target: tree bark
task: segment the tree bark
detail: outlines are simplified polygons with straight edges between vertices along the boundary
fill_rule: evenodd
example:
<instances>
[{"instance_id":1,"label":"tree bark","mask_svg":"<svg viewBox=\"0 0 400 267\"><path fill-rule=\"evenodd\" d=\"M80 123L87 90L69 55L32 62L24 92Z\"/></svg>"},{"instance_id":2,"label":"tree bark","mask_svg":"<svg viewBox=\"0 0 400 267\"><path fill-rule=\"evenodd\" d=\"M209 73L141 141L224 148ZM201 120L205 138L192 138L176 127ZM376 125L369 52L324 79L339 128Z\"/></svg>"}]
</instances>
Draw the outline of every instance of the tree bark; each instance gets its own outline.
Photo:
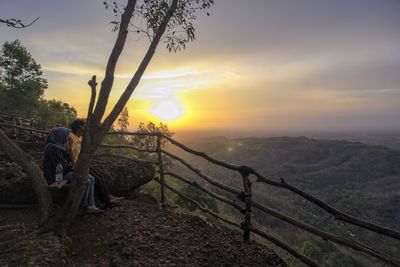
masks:
<instances>
[{"instance_id":1,"label":"tree bark","mask_svg":"<svg viewBox=\"0 0 400 267\"><path fill-rule=\"evenodd\" d=\"M52 202L51 196L46 179L44 177L42 172L33 159L30 155L26 153L19 147L10 140L4 132L0 128L0 147L11 160L15 162L22 167L23 171L28 174L31 178L33 183L34 190L36 195L39 207L40 216L39 220L41 224L49 219L50 213L50 209Z\"/></svg>"},{"instance_id":2,"label":"tree bark","mask_svg":"<svg viewBox=\"0 0 400 267\"><path fill-rule=\"evenodd\" d=\"M107 118L105 119L103 124L101 128L105 128L101 131L105 135L119 115L129 99L136 88L142 76L151 60L162 37L170 20L174 13L177 7L178 0L173 0L170 7L163 20L158 28L154 37L145 55L136 72L125 90L117 102Z\"/></svg>"},{"instance_id":3,"label":"tree bark","mask_svg":"<svg viewBox=\"0 0 400 267\"><path fill-rule=\"evenodd\" d=\"M99 94L99 96L92 118L94 125L99 125L106 109L107 104L110 93L113 85L115 69L119 58L121 54L125 44L128 32L128 27L134 11L136 3L136 0L129 0L122 16L121 21L117 38L107 63L104 79L101 84L101 88Z\"/></svg>"},{"instance_id":4,"label":"tree bark","mask_svg":"<svg viewBox=\"0 0 400 267\"><path fill-rule=\"evenodd\" d=\"M77 163L74 168L73 175L70 181L70 187L67 199L64 204L61 215L58 220L55 231L59 233L63 233L67 229L74 219L77 213L88 182L87 179L89 172L89 168L90 162L93 157L93 154L82 152L79 156Z\"/></svg>"},{"instance_id":5,"label":"tree bark","mask_svg":"<svg viewBox=\"0 0 400 267\"><path fill-rule=\"evenodd\" d=\"M146 54L133 77L131 81L105 121L101 125L101 120L104 114L113 83L116 64L123 49L127 36L129 23L135 7L136 0L129 0L124 12L122 16L119 33L115 44L108 61L105 75L93 113L90 117L88 127L83 137L82 148L76 164L71 182L68 198L62 210L62 218L58 225L61 232L67 229L70 224L73 220L78 210L80 202L84 193L87 182L87 176L89 172L89 167L91 159L115 120L126 104L140 80L152 57L161 38L164 33L169 21L177 7L178 0L173 0L169 10L156 32L155 36Z\"/></svg>"}]
</instances>

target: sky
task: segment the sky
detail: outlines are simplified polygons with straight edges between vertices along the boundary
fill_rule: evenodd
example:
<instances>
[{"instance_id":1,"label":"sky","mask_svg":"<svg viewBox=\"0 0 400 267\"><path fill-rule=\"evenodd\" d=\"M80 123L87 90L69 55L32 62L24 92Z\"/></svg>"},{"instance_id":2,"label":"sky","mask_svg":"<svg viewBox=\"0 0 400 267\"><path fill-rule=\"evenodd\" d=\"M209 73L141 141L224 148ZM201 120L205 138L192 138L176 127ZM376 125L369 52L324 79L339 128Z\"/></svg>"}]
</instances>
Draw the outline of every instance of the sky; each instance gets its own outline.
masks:
<instances>
[{"instance_id":1,"label":"sky","mask_svg":"<svg viewBox=\"0 0 400 267\"><path fill-rule=\"evenodd\" d=\"M215 0L215 5L209 10L210 17L202 11L195 22L196 40L188 45L184 51L177 53L169 53L164 44L160 44L153 59L127 105L130 117L130 128L135 129L140 122L153 121L165 121L173 131L196 131L284 133L300 131L400 130L400 0L263 0ZM90 93L87 81L95 74L101 82L108 57L116 37L109 22L114 20L113 14L106 10L100 0L0 0L0 18L19 18L28 22L40 16L38 21L27 29L12 29L0 24L0 42L12 41L18 38L42 67L50 85L45 94L48 99L59 99L72 105L78 110L79 116L85 116ZM128 38L116 72L116 80L109 102L109 107L114 104L134 73L148 46L148 41L132 33Z\"/></svg>"}]
</instances>

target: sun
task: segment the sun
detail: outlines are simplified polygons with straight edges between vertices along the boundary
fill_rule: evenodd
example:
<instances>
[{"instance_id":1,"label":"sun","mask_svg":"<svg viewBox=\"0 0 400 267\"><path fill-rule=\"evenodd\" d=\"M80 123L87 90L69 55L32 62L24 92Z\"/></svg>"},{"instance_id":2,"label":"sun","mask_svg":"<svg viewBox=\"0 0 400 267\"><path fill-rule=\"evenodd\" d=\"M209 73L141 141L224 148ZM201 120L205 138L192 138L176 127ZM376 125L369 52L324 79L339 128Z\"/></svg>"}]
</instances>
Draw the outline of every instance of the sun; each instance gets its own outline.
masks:
<instances>
[{"instance_id":1,"label":"sun","mask_svg":"<svg viewBox=\"0 0 400 267\"><path fill-rule=\"evenodd\" d=\"M158 118L163 121L170 121L168 122L174 121L180 119L183 115L183 111L181 106L180 103L173 99L164 99L153 106L150 111L154 115Z\"/></svg>"}]
</instances>

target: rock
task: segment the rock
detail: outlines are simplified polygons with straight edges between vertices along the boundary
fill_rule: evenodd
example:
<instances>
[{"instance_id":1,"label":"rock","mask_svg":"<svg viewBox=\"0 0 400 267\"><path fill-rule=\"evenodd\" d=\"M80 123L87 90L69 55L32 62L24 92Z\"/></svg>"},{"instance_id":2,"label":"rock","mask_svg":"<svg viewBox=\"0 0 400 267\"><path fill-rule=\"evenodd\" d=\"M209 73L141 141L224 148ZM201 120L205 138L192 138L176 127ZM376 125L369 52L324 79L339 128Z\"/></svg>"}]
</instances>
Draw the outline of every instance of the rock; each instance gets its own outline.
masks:
<instances>
[{"instance_id":1,"label":"rock","mask_svg":"<svg viewBox=\"0 0 400 267\"><path fill-rule=\"evenodd\" d=\"M134 160L103 156L93 160L91 167L102 179L108 190L115 195L119 196L123 196L129 199L135 198L139 191L141 186L149 182L154 178L155 170L151 164L139 162ZM30 177L26 176L16 164L10 162L7 158L0 156L0 204L20 205L23 204L36 204L36 196L32 187L32 182ZM67 196L68 186L65 186L59 190L53 190L52 194L54 202L59 204L63 202ZM37 154L35 161L41 168L41 155Z\"/></svg>"},{"instance_id":2,"label":"rock","mask_svg":"<svg viewBox=\"0 0 400 267\"><path fill-rule=\"evenodd\" d=\"M101 176L105 185L114 195L123 196L129 199L135 198L141 186L151 181L155 175L155 168L150 164L129 159L117 158L110 156L96 157L92 162L91 166L97 174Z\"/></svg>"}]
</instances>

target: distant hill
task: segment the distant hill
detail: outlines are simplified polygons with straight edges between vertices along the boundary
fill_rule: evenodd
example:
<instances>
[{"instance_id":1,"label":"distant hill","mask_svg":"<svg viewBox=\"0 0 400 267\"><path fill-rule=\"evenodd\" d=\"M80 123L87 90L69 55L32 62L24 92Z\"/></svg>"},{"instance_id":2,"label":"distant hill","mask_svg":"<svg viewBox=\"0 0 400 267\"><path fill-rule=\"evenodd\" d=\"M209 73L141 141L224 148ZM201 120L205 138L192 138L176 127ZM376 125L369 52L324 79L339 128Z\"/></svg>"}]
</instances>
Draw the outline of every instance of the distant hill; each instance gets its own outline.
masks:
<instances>
[{"instance_id":1,"label":"distant hill","mask_svg":"<svg viewBox=\"0 0 400 267\"><path fill-rule=\"evenodd\" d=\"M198 150L203 151L215 158L240 165L246 165L252 167L266 177L277 180L283 178L290 183L344 211L361 218L395 229L400 230L400 151L380 146L367 145L362 143L334 140L323 140L300 137L251 138L231 139L219 137L191 143L190 146ZM344 233L353 238L362 240L396 255L400 255L400 244L375 234L370 234L356 227L344 227L339 223L335 223L330 215L286 190L258 183L253 178L253 188L255 198L289 215L331 231ZM208 174L227 183L241 188L241 181L239 177L227 172L222 168L187 157ZM295 229L260 213L255 213L261 221L269 226L275 231L284 235L289 235Z\"/></svg>"}]
</instances>

